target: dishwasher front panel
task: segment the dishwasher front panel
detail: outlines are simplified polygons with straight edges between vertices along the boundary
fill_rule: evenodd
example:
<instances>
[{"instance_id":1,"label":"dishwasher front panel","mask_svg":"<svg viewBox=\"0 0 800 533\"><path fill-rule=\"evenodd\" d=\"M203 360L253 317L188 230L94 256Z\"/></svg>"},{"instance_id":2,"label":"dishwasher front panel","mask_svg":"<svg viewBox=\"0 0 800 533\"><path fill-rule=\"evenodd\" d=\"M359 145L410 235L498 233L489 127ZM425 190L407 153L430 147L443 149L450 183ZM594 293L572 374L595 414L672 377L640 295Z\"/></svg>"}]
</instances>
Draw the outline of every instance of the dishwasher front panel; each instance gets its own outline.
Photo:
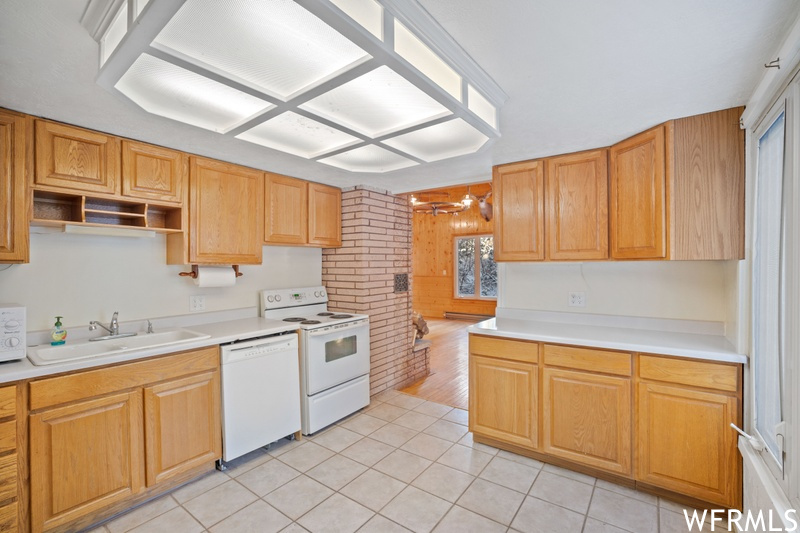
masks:
<instances>
[{"instance_id":1,"label":"dishwasher front panel","mask_svg":"<svg viewBox=\"0 0 800 533\"><path fill-rule=\"evenodd\" d=\"M230 461L286 436L293 434L301 429L301 417L298 351L296 333L273 338L261 339L257 346L253 341L223 347L223 363L221 367L222 390L223 461ZM227 357L225 352L238 351L244 355L252 347L261 353L250 352L246 357ZM269 349L270 341L281 344L279 349Z\"/></svg>"}]
</instances>

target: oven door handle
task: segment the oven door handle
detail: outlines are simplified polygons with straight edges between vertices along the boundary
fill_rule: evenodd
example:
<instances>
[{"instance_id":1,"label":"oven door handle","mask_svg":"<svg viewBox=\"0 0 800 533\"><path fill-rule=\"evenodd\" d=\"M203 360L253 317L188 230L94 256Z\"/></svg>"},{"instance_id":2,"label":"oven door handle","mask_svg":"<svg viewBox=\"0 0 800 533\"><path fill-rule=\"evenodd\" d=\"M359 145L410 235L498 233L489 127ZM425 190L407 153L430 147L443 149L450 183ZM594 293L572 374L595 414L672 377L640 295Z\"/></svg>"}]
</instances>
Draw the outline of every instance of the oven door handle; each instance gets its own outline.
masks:
<instances>
[{"instance_id":1,"label":"oven door handle","mask_svg":"<svg viewBox=\"0 0 800 533\"><path fill-rule=\"evenodd\" d=\"M310 338L312 336L329 335L357 328L364 326L368 326L369 323L367 319L363 319L349 323L347 323L337 326L329 326L321 328L309 330L308 329L307 334Z\"/></svg>"}]
</instances>

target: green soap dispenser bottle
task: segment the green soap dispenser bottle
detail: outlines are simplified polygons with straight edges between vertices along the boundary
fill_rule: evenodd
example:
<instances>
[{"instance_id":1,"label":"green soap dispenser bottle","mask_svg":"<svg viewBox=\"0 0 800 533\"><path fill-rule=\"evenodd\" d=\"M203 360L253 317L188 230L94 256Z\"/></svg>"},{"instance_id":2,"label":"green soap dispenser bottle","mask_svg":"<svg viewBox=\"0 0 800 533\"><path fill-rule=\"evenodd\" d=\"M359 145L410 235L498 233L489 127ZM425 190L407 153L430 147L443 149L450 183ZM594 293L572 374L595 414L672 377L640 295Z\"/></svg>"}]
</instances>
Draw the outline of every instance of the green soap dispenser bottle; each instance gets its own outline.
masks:
<instances>
[{"instance_id":1,"label":"green soap dispenser bottle","mask_svg":"<svg viewBox=\"0 0 800 533\"><path fill-rule=\"evenodd\" d=\"M55 346L65 344L65 340L67 336L67 331L63 326L61 322L61 316L56 316L56 321L52 330L51 331L51 336L52 338L51 345Z\"/></svg>"}]
</instances>

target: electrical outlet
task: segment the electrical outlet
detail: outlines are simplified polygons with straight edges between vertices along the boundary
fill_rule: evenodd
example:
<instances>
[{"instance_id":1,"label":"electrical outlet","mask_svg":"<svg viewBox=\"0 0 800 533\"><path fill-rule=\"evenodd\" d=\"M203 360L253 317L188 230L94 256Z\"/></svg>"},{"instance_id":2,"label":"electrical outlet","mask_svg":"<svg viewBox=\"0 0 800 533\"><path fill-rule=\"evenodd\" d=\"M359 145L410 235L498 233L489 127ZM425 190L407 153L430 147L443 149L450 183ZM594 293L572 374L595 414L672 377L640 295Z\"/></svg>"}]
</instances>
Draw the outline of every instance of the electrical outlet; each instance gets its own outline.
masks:
<instances>
[{"instance_id":1,"label":"electrical outlet","mask_svg":"<svg viewBox=\"0 0 800 533\"><path fill-rule=\"evenodd\" d=\"M569 295L568 305L571 307L586 307L586 297L585 292L570 292Z\"/></svg>"},{"instance_id":2,"label":"electrical outlet","mask_svg":"<svg viewBox=\"0 0 800 533\"><path fill-rule=\"evenodd\" d=\"M189 303L190 307L190 312L199 312L205 310L205 295L194 295L190 297Z\"/></svg>"}]
</instances>

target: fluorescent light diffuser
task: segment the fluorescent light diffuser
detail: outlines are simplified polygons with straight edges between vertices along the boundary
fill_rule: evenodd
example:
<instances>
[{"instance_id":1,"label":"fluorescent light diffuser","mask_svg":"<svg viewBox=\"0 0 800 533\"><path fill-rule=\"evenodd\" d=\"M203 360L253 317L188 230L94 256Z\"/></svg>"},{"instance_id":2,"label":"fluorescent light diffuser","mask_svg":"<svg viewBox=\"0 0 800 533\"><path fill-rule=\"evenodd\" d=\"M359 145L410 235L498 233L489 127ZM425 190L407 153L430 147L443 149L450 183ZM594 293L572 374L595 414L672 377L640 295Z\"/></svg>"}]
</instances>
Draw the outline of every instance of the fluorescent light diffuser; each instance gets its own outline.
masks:
<instances>
[{"instance_id":1,"label":"fluorescent light diffuser","mask_svg":"<svg viewBox=\"0 0 800 533\"><path fill-rule=\"evenodd\" d=\"M409 167L417 164L416 162L374 145L370 145L358 148L336 155L318 160L319 162L353 172L387 172Z\"/></svg>"},{"instance_id":2,"label":"fluorescent light diffuser","mask_svg":"<svg viewBox=\"0 0 800 533\"><path fill-rule=\"evenodd\" d=\"M277 98L284 100L317 84L370 58L369 54L292 0L188 0L158 35L153 44L156 48L180 55L191 62L240 81Z\"/></svg>"},{"instance_id":3,"label":"fluorescent light diffuser","mask_svg":"<svg viewBox=\"0 0 800 533\"><path fill-rule=\"evenodd\" d=\"M451 114L449 110L387 66L382 66L303 104L301 108L373 138Z\"/></svg>"},{"instance_id":4,"label":"fluorescent light diffuser","mask_svg":"<svg viewBox=\"0 0 800 533\"><path fill-rule=\"evenodd\" d=\"M395 18L394 31L395 51L439 86L458 100L462 100L461 77L456 72L415 35Z\"/></svg>"},{"instance_id":5,"label":"fluorescent light diffuser","mask_svg":"<svg viewBox=\"0 0 800 533\"><path fill-rule=\"evenodd\" d=\"M383 7L374 0L331 0L331 2L343 11L355 21L379 39L383 41Z\"/></svg>"},{"instance_id":6,"label":"fluorescent light diffuser","mask_svg":"<svg viewBox=\"0 0 800 533\"><path fill-rule=\"evenodd\" d=\"M486 143L489 138L461 119L455 119L449 121L384 140L384 144L388 145L425 161L430 162L466 154L473 153Z\"/></svg>"},{"instance_id":7,"label":"fluorescent light diffuser","mask_svg":"<svg viewBox=\"0 0 800 533\"><path fill-rule=\"evenodd\" d=\"M250 117L276 107L267 102L174 65L146 54L142 54L116 84L115 87L145 110L155 114L213 131L224 133Z\"/></svg>"},{"instance_id":8,"label":"fluorescent light diffuser","mask_svg":"<svg viewBox=\"0 0 800 533\"><path fill-rule=\"evenodd\" d=\"M469 109L485 122L496 129L497 127L496 108L479 92L470 83L468 86L468 96L467 101Z\"/></svg>"},{"instance_id":9,"label":"fluorescent light diffuser","mask_svg":"<svg viewBox=\"0 0 800 533\"><path fill-rule=\"evenodd\" d=\"M307 158L339 149L358 143L360 139L298 114L291 112L286 112L236 136L241 139L271 148Z\"/></svg>"},{"instance_id":10,"label":"fluorescent light diffuser","mask_svg":"<svg viewBox=\"0 0 800 533\"><path fill-rule=\"evenodd\" d=\"M126 0L120 7L119 10L108 28L102 40L101 53L101 64L102 66L116 49L128 31L128 4Z\"/></svg>"}]
</instances>

